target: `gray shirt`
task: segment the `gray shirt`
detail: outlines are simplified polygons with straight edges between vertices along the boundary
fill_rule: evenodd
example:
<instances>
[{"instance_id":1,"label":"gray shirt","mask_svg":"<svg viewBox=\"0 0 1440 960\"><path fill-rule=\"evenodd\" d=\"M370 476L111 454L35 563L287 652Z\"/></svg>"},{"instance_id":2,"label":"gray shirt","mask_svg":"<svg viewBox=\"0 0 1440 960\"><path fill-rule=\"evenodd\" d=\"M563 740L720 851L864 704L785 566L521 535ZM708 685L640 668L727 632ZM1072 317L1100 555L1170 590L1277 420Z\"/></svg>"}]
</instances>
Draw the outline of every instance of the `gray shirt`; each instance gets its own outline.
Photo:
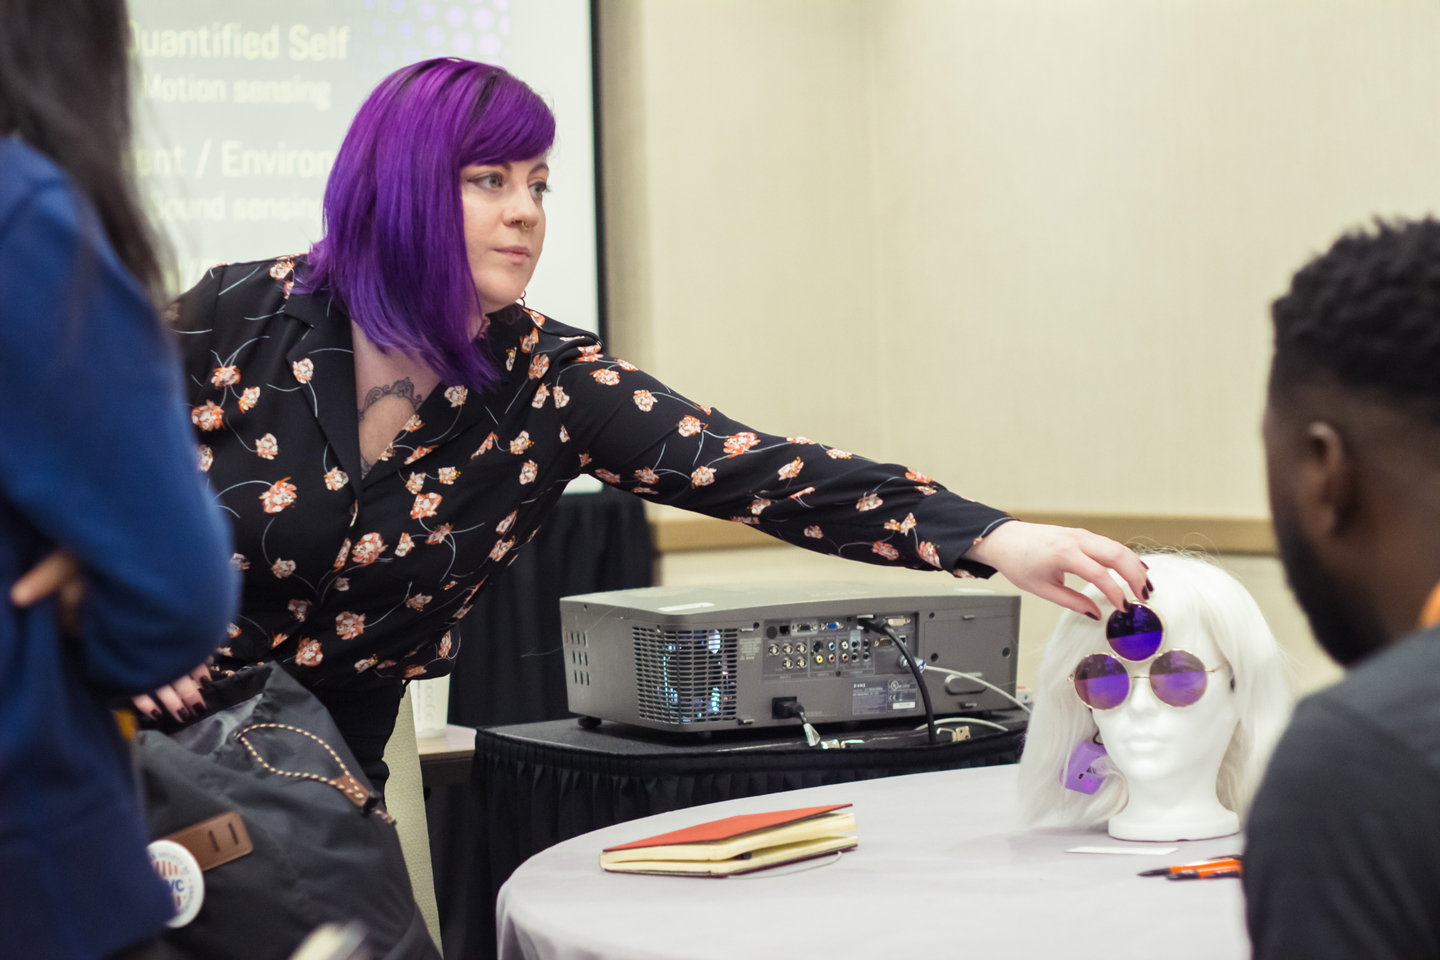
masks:
<instances>
[{"instance_id":1,"label":"gray shirt","mask_svg":"<svg viewBox=\"0 0 1440 960\"><path fill-rule=\"evenodd\" d=\"M1270 764L1250 814L1244 878L1248 923L1256 960L1286 957L1327 958L1440 958L1440 630L1421 632L1366 659L1339 683L1302 701Z\"/></svg>"}]
</instances>

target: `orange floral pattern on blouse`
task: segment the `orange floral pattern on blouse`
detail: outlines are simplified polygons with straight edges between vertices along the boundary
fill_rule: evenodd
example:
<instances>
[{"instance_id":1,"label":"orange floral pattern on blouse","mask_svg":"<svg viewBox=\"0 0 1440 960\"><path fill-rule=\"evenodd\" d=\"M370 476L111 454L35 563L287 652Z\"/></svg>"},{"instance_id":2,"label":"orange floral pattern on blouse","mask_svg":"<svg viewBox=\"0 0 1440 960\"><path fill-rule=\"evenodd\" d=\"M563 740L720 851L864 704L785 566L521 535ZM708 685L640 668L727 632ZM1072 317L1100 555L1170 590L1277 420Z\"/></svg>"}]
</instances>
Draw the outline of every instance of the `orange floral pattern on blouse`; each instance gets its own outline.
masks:
<instances>
[{"instance_id":1,"label":"orange floral pattern on blouse","mask_svg":"<svg viewBox=\"0 0 1440 960\"><path fill-rule=\"evenodd\" d=\"M223 426L223 410L210 400L203 405L192 408L192 422L202 431L220 430Z\"/></svg>"},{"instance_id":2,"label":"orange floral pattern on blouse","mask_svg":"<svg viewBox=\"0 0 1440 960\"><path fill-rule=\"evenodd\" d=\"M260 495L264 511L271 514L280 512L295 502L297 498L297 487L287 481L291 478L287 477L272 484L265 492Z\"/></svg>"}]
</instances>

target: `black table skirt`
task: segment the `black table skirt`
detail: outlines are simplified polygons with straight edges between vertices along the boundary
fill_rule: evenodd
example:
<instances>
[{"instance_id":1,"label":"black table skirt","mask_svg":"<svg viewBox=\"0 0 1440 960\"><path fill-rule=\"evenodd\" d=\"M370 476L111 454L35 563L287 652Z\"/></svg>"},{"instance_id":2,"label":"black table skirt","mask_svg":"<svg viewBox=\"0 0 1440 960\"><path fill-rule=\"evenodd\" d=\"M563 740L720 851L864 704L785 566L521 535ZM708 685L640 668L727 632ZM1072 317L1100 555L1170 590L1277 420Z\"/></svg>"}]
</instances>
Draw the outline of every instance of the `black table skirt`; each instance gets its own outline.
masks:
<instances>
[{"instance_id":1,"label":"black table skirt","mask_svg":"<svg viewBox=\"0 0 1440 960\"><path fill-rule=\"evenodd\" d=\"M1023 721L1013 720L1014 730L938 746L911 745L824 750L805 747L796 730L692 743L606 723L596 731L583 730L572 720L479 730L470 793L471 868L465 892L467 918L462 925L450 924L445 931L446 958L486 958L495 956L494 905L500 886L527 857L566 839L613 824L668 811L725 800L889 776L1017 762L1023 738Z\"/></svg>"},{"instance_id":2,"label":"black table skirt","mask_svg":"<svg viewBox=\"0 0 1440 960\"><path fill-rule=\"evenodd\" d=\"M653 581L653 554L642 499L607 488L599 492L563 496L528 547L481 591L467 620L466 639L451 677L449 722L473 727L520 723L568 717L558 600L567 595L650 586ZM466 784L428 789L426 805L436 893L447 957L457 958L469 909L465 891L471 869L469 857L475 820Z\"/></svg>"},{"instance_id":3,"label":"black table skirt","mask_svg":"<svg viewBox=\"0 0 1440 960\"><path fill-rule=\"evenodd\" d=\"M653 553L642 499L607 488L596 493L563 495L531 544L480 592L466 622L466 636L481 639L480 644L466 639L451 676L449 722L472 727L522 723L568 717L559 602L563 596L650 586L653 582Z\"/></svg>"}]
</instances>

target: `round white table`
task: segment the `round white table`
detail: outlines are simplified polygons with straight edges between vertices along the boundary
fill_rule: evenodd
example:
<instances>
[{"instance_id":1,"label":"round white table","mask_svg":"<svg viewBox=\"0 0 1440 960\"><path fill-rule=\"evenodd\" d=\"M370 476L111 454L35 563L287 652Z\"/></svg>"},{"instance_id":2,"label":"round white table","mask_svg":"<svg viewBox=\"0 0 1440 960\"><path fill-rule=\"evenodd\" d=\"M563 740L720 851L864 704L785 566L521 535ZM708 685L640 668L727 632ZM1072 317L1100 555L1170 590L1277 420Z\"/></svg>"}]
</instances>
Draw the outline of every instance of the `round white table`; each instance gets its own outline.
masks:
<instances>
[{"instance_id":1,"label":"round white table","mask_svg":"<svg viewBox=\"0 0 1440 960\"><path fill-rule=\"evenodd\" d=\"M1099 831L1020 831L1016 814L1014 765L878 779L729 801L624 823L565 841L530 858L502 888L496 910L500 960L617 960L621 958L754 958L921 957L1144 958L1248 958L1241 887L1235 880L1177 882L1136 876L1142 870L1240 851L1240 837L1169 844L1123 843ZM736 814L852 802L861 844L836 862L806 870L788 867L727 880L604 873L597 863L601 848ZM1084 845L1144 849L1147 855L1074 854L1065 850ZM1180 850L1158 855L1153 848L1175 846Z\"/></svg>"}]
</instances>

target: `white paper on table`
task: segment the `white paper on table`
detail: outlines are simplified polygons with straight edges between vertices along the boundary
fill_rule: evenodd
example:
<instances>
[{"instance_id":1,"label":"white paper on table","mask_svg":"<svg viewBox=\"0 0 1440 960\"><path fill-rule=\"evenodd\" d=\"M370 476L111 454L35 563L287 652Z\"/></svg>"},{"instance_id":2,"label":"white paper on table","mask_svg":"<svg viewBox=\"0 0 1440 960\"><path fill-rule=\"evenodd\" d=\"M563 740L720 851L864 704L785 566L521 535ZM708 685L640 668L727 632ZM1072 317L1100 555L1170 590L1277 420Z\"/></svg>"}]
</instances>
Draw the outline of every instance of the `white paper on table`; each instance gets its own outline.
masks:
<instances>
[{"instance_id":1,"label":"white paper on table","mask_svg":"<svg viewBox=\"0 0 1440 960\"><path fill-rule=\"evenodd\" d=\"M1179 846L1149 847L1145 848L1110 846L1082 846L1066 850L1067 853L1086 854L1131 855L1149 856L1154 855L1168 855L1179 850Z\"/></svg>"}]
</instances>

